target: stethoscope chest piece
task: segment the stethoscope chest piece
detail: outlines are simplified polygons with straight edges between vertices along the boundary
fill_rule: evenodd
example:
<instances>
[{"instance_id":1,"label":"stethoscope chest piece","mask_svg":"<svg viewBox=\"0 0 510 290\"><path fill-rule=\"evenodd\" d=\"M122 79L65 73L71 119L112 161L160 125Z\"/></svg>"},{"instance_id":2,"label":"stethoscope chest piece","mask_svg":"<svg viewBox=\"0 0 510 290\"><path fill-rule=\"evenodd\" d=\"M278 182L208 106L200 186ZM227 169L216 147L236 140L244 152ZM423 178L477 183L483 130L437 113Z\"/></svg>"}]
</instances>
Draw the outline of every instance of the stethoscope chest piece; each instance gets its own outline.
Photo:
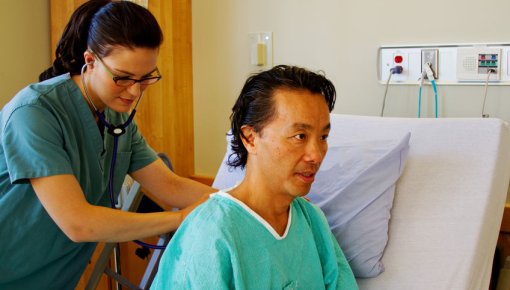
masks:
<instances>
[{"instance_id":1,"label":"stethoscope chest piece","mask_svg":"<svg viewBox=\"0 0 510 290\"><path fill-rule=\"evenodd\" d=\"M126 132L124 128L120 126L110 126L108 129L108 133L116 137L123 135Z\"/></svg>"}]
</instances>

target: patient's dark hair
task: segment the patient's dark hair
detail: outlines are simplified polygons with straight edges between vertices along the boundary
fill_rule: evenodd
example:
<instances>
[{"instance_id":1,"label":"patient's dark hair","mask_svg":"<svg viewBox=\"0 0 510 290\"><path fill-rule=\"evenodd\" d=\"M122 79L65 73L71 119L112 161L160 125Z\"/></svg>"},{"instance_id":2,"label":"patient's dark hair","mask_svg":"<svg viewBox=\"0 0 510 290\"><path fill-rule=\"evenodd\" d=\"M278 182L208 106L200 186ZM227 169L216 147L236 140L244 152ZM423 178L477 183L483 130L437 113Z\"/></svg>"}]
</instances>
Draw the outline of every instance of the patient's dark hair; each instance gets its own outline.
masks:
<instances>
[{"instance_id":1,"label":"patient's dark hair","mask_svg":"<svg viewBox=\"0 0 510 290\"><path fill-rule=\"evenodd\" d=\"M242 141L243 135L241 127L245 125L249 125L257 132L261 132L265 125L272 121L276 116L276 110L273 99L274 94L278 89L305 90L315 94L321 94L326 101L330 112L333 110L336 98L336 93L335 88L331 81L325 78L324 74L312 72L304 68L294 66L278 65L269 70L250 76L245 83L243 88L234 106L230 117L232 138L231 143L232 154L228 158L227 164L232 167L238 167L245 168L247 161L248 153Z\"/></svg>"},{"instance_id":2,"label":"patient's dark hair","mask_svg":"<svg viewBox=\"0 0 510 290\"><path fill-rule=\"evenodd\" d=\"M89 0L75 10L65 28L58 43L55 53L55 59L51 67L40 74L39 82L65 73L76 75L81 74L81 69L84 64L84 52L89 48L100 57L108 56L115 47L140 48L159 48L164 38L160 27L154 16L145 8L137 4L127 1L95 0Z\"/></svg>"}]
</instances>

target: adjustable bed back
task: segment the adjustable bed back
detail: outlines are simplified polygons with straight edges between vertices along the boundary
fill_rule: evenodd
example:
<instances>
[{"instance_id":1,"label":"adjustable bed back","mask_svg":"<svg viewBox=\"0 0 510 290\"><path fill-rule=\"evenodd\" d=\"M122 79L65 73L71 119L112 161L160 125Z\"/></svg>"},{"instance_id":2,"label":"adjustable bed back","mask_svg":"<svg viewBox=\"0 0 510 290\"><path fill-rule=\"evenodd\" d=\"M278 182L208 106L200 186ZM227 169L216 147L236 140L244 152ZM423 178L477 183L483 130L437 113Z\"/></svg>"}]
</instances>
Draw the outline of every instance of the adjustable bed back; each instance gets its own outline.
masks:
<instances>
[{"instance_id":1,"label":"adjustable bed back","mask_svg":"<svg viewBox=\"0 0 510 290\"><path fill-rule=\"evenodd\" d=\"M386 118L331 114L332 129L328 143L333 144L347 140L380 140L400 137L410 132L409 150L402 174L397 182L389 224L388 242L382 258L385 270L375 278L358 278L360 289L377 290L389 289L438 290L488 289L492 263L505 202L510 176L510 137L507 125L498 119L465 118L451 119L436 119ZM223 188L234 185L242 178L243 172L229 170L225 163L228 151L212 186Z\"/></svg>"}]
</instances>

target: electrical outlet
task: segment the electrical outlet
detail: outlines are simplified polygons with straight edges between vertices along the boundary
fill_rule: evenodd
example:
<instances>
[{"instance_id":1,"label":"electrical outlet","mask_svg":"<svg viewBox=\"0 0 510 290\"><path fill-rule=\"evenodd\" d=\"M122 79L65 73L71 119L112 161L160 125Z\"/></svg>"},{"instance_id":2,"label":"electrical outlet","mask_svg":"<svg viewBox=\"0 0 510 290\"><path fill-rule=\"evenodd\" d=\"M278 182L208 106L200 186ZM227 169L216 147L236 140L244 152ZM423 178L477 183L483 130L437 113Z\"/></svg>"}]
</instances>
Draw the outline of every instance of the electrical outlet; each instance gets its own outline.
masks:
<instances>
[{"instance_id":1,"label":"electrical outlet","mask_svg":"<svg viewBox=\"0 0 510 290\"><path fill-rule=\"evenodd\" d=\"M438 49L422 49L421 52L421 70L424 71L426 63L431 63L431 67L434 73L434 79L438 79L439 74L438 73Z\"/></svg>"}]
</instances>

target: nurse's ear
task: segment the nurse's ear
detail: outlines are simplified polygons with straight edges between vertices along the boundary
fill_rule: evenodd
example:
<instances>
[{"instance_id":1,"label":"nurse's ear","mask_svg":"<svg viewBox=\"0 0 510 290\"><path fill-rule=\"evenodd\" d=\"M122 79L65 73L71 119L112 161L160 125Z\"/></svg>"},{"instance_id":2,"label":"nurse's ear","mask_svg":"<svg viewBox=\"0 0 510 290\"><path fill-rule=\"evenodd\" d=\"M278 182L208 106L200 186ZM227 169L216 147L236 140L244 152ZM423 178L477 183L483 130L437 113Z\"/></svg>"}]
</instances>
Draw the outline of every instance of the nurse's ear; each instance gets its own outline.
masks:
<instances>
[{"instance_id":1,"label":"nurse's ear","mask_svg":"<svg viewBox=\"0 0 510 290\"><path fill-rule=\"evenodd\" d=\"M87 64L87 69L92 69L95 62L95 56L88 50L87 49L84 53L84 58L86 66Z\"/></svg>"}]
</instances>

